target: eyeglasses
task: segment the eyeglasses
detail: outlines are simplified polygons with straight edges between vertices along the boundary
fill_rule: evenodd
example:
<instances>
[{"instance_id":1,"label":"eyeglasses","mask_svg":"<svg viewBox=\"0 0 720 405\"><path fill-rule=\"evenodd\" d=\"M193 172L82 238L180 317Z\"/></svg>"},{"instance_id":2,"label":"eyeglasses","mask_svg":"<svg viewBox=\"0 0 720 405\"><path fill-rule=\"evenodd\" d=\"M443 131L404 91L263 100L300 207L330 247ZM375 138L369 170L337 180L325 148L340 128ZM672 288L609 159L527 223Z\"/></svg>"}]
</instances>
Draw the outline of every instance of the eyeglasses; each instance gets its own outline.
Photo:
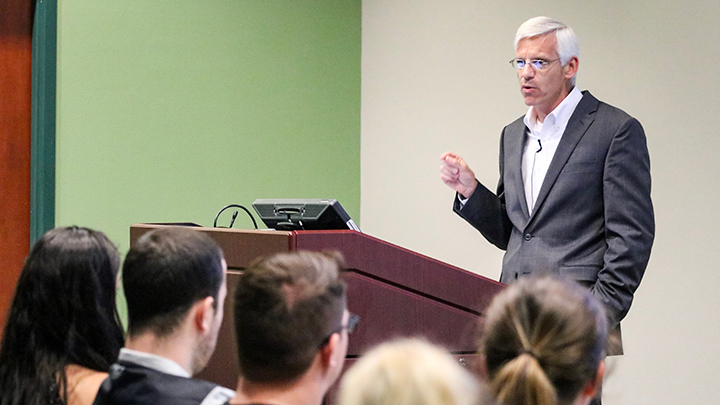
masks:
<instances>
[{"instance_id":1,"label":"eyeglasses","mask_svg":"<svg viewBox=\"0 0 720 405\"><path fill-rule=\"evenodd\" d=\"M357 326L360 320L360 316L356 314L351 313L350 312L348 321L346 325L342 326L338 332L342 330L342 329L346 329L348 333L349 334L353 333Z\"/></svg>"},{"instance_id":2,"label":"eyeglasses","mask_svg":"<svg viewBox=\"0 0 720 405\"><path fill-rule=\"evenodd\" d=\"M532 59L528 60L517 58L508 61L515 69L522 70L528 64L532 69L537 70L542 70L546 68L549 64L560 60L560 58L555 59L551 60L539 59Z\"/></svg>"},{"instance_id":3,"label":"eyeglasses","mask_svg":"<svg viewBox=\"0 0 720 405\"><path fill-rule=\"evenodd\" d=\"M329 341L333 334L339 333L343 330L347 330L348 334L353 333L357 326L360 320L360 316L352 313L350 313L349 316L348 321L345 325L341 325L341 326L334 330L321 342L320 346L321 348L327 345Z\"/></svg>"}]
</instances>

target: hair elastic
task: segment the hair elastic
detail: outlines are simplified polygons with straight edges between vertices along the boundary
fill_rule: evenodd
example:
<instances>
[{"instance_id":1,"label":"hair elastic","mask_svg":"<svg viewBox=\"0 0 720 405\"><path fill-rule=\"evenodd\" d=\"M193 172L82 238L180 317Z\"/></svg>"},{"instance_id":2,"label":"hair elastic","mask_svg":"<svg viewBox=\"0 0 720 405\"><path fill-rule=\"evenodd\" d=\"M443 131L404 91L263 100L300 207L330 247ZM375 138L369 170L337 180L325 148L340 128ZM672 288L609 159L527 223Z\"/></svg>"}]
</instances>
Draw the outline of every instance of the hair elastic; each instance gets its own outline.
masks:
<instances>
[{"instance_id":1,"label":"hair elastic","mask_svg":"<svg viewBox=\"0 0 720 405\"><path fill-rule=\"evenodd\" d=\"M530 349L523 349L519 354L518 356L525 354L527 354L536 359L537 361L538 359L538 357L535 352Z\"/></svg>"}]
</instances>

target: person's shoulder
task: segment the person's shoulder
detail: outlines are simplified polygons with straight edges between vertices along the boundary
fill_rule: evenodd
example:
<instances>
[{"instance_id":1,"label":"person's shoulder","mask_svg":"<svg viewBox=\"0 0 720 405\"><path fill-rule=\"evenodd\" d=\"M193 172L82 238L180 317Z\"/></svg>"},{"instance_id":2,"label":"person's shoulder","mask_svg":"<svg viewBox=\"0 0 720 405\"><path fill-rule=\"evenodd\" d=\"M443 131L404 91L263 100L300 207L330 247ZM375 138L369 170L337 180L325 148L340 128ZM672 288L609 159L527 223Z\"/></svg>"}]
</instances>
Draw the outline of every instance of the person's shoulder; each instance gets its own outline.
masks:
<instances>
[{"instance_id":1,"label":"person's shoulder","mask_svg":"<svg viewBox=\"0 0 720 405\"><path fill-rule=\"evenodd\" d=\"M512 132L523 131L525 130L524 115L523 115L518 118L512 122L506 125L503 129L503 133L507 133L508 131Z\"/></svg>"},{"instance_id":2,"label":"person's shoulder","mask_svg":"<svg viewBox=\"0 0 720 405\"><path fill-rule=\"evenodd\" d=\"M525 115L523 114L506 126L506 128L511 126L520 125L525 125L524 123L524 119Z\"/></svg>"},{"instance_id":3,"label":"person's shoulder","mask_svg":"<svg viewBox=\"0 0 720 405\"><path fill-rule=\"evenodd\" d=\"M228 404L230 399L234 397L235 393L234 391L220 386L216 386L210 393L208 393L201 403L201 405L221 405Z\"/></svg>"},{"instance_id":4,"label":"person's shoulder","mask_svg":"<svg viewBox=\"0 0 720 405\"><path fill-rule=\"evenodd\" d=\"M139 365L131 363L116 363L111 367L110 376L102 385L95 403L96 405L120 403L132 405L142 405L149 404L160 405L164 404L185 405L222 405L235 395L233 391L208 381L169 374Z\"/></svg>"},{"instance_id":5,"label":"person's shoulder","mask_svg":"<svg viewBox=\"0 0 720 405\"><path fill-rule=\"evenodd\" d=\"M596 98L588 91L586 90L582 92L583 96L579 105L582 105L589 110L596 112L597 117L607 119L623 121L637 120L622 109Z\"/></svg>"},{"instance_id":6,"label":"person's shoulder","mask_svg":"<svg viewBox=\"0 0 720 405\"><path fill-rule=\"evenodd\" d=\"M79 365L71 364L66 367L66 372L68 391L68 405L88 405L92 404L103 381L108 377L107 373L95 371Z\"/></svg>"}]
</instances>

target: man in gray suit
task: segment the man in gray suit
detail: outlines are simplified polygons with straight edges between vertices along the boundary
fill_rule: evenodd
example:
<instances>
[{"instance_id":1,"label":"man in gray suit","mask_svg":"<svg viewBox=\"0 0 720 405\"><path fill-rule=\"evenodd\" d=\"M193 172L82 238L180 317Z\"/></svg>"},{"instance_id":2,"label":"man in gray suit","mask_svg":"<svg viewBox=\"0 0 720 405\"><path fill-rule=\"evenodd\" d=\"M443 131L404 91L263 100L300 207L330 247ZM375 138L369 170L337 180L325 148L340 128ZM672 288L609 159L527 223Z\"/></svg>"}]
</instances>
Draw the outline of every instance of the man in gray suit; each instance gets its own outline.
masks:
<instances>
[{"instance_id":1,"label":"man in gray suit","mask_svg":"<svg viewBox=\"0 0 720 405\"><path fill-rule=\"evenodd\" d=\"M479 230L488 241L506 250L500 282L508 283L532 273L559 273L586 285L606 305L612 327L617 325L627 313L647 265L654 237L654 216L650 193L651 183L649 159L644 132L639 122L624 112L598 100L587 91L581 92L574 84L579 65L579 43L571 28L546 17L537 17L527 21L518 29L515 40L516 57L509 62L516 68L524 101L530 107L525 115L503 129L500 146L500 177L496 194L490 191L476 180L473 172L459 155L448 152L441 156L441 179L457 193L453 210Z\"/></svg>"}]
</instances>

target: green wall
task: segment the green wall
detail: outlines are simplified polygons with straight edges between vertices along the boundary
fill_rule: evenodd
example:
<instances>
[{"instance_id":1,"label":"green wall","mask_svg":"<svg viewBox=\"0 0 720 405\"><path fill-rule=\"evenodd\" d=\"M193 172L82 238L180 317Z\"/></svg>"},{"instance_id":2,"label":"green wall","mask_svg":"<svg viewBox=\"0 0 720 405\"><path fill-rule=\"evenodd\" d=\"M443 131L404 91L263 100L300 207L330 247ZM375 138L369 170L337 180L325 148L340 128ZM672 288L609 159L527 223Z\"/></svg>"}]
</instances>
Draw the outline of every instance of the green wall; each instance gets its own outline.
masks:
<instances>
[{"instance_id":1,"label":"green wall","mask_svg":"<svg viewBox=\"0 0 720 405\"><path fill-rule=\"evenodd\" d=\"M105 231L123 252L127 250L130 224L141 222L192 221L210 227L218 209L235 202L249 207L255 198L338 198L357 223L360 218L360 100L361 0L328 1L148 0L69 0L58 4L56 226L78 224ZM252 227L252 222L241 214L235 228ZM229 215L220 220L229 223Z\"/></svg>"}]
</instances>

